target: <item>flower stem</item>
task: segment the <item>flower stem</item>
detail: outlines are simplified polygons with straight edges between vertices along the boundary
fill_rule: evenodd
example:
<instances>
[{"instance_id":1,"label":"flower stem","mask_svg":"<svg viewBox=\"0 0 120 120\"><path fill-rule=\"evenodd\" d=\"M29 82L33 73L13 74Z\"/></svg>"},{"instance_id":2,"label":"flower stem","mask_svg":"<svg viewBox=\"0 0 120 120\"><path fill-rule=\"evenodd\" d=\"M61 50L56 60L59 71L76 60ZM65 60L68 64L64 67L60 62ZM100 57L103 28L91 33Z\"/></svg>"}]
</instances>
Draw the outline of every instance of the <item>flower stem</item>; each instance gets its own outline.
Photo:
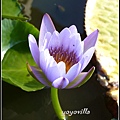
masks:
<instances>
[{"instance_id":1,"label":"flower stem","mask_svg":"<svg viewBox=\"0 0 120 120\"><path fill-rule=\"evenodd\" d=\"M53 107L56 113L58 118L61 120L66 120L65 116L61 108L58 97L58 89L51 87L51 96Z\"/></svg>"}]
</instances>

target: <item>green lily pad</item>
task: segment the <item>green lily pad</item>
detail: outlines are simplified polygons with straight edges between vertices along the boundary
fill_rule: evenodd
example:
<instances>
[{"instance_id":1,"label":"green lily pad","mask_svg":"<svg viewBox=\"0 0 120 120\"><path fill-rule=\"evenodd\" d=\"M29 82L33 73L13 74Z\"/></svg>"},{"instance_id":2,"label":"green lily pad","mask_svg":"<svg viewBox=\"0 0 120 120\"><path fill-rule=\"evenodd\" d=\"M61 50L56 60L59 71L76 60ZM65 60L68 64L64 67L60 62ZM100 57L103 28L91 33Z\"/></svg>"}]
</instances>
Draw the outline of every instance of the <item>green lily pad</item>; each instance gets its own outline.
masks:
<instances>
[{"instance_id":1,"label":"green lily pad","mask_svg":"<svg viewBox=\"0 0 120 120\"><path fill-rule=\"evenodd\" d=\"M11 84L21 88L22 89L26 91L34 91L39 90L45 87L43 86L45 85L43 85L32 77L27 70L26 63L27 62L28 62L33 65L35 65L35 63L31 55L29 50L28 43L27 41L23 42L22 42L13 46L13 47L9 49L5 55L5 56L2 62L2 76L3 80Z\"/></svg>"},{"instance_id":2,"label":"green lily pad","mask_svg":"<svg viewBox=\"0 0 120 120\"><path fill-rule=\"evenodd\" d=\"M30 62L33 66L35 63L33 59L29 50L28 43L28 35L31 34L38 38L39 34L39 30L36 28L31 24L30 23L19 20L15 20L5 19L3 20L2 21L2 59L2 77L5 82L6 80L6 82L21 88L22 89L26 91L33 91L42 89L44 86L29 75L28 70L27 72L26 62Z\"/></svg>"},{"instance_id":3,"label":"green lily pad","mask_svg":"<svg viewBox=\"0 0 120 120\"><path fill-rule=\"evenodd\" d=\"M19 5L18 0L2 0L2 15L15 16L19 16L19 15L21 12L22 8L20 4Z\"/></svg>"},{"instance_id":4,"label":"green lily pad","mask_svg":"<svg viewBox=\"0 0 120 120\"><path fill-rule=\"evenodd\" d=\"M39 36L39 32L37 28L36 28L31 24L30 23L18 20L15 20L6 19L2 20L2 53L1 58L3 58L5 53L6 53L8 49L9 49L16 44L20 43L20 42L28 40L28 34L30 34L30 33L34 35L37 38Z\"/></svg>"}]
</instances>

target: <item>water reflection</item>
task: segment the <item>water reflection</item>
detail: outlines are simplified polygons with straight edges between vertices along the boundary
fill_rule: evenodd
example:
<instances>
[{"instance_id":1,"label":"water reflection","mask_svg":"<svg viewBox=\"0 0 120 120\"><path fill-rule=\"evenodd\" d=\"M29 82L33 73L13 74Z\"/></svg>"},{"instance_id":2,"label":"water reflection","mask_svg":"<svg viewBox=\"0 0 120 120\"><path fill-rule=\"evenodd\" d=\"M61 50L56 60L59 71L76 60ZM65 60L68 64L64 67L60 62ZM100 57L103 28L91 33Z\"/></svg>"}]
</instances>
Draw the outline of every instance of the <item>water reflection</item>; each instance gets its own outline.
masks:
<instances>
[{"instance_id":1,"label":"water reflection","mask_svg":"<svg viewBox=\"0 0 120 120\"><path fill-rule=\"evenodd\" d=\"M65 26L69 26L73 24L74 24L78 27L78 31L82 34L84 29L83 28L84 20L83 15L84 17L84 9L86 2L86 0L79 0L73 1L75 0L69 0L69 3L68 0L52 0L50 1L46 0L39 2L38 0L34 0L32 6L33 4L33 8L39 9L42 13L45 13L46 12L50 14L54 20L62 26L65 27Z\"/></svg>"},{"instance_id":2,"label":"water reflection","mask_svg":"<svg viewBox=\"0 0 120 120\"><path fill-rule=\"evenodd\" d=\"M40 25L40 22L42 18L43 14L47 12L52 18L58 31L62 31L60 30L64 28L62 27L68 27L73 24L77 26L79 33L81 33L82 37L84 38L85 31L84 30L84 13L85 5L87 1L88 0L80 0L72 1L74 0L69 0L69 2L68 4L68 0L52 0L50 1L46 0L42 1L44 0L38 1L39 0L34 0L32 4L32 8L30 9L31 11L31 18L32 18L30 22L33 24L39 29Z\"/></svg>"},{"instance_id":3,"label":"water reflection","mask_svg":"<svg viewBox=\"0 0 120 120\"><path fill-rule=\"evenodd\" d=\"M19 88L12 86L7 83L3 82L3 120L57 120L53 109L50 97L50 89L46 89L34 92L30 92L30 93L24 91ZM94 75L86 84L81 87L76 89L66 90L59 90L59 96L61 105L63 109L63 111L71 110L80 110L84 108L88 108L89 109L91 113L87 115L81 115L77 114L70 117L72 118L67 120L77 120L81 119L88 120L110 120L111 116L111 115L107 109L104 102L103 94L105 91L105 90L101 88L101 87L95 79Z\"/></svg>"}]
</instances>

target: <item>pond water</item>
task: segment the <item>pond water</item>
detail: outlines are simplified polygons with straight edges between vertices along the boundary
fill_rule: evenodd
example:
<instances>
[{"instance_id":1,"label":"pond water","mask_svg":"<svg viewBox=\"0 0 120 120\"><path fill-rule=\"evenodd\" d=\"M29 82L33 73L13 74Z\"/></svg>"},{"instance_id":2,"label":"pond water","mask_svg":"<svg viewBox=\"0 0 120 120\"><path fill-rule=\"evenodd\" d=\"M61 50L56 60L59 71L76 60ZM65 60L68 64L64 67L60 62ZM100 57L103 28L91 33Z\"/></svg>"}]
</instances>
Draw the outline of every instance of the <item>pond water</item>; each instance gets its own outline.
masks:
<instances>
[{"instance_id":1,"label":"pond water","mask_svg":"<svg viewBox=\"0 0 120 120\"><path fill-rule=\"evenodd\" d=\"M50 89L48 88L39 91L33 92L26 92L18 88L7 83L3 82L3 101L3 111L2 116L3 114L3 120L57 120L54 110L52 106L50 95ZM88 108L90 112L90 114L89 114L82 115L78 114L73 115L67 119L70 120L110 120L112 117L111 113L108 110L105 104L105 101L103 95L106 91L98 82L95 73L90 80L80 88L68 90L59 90L59 97L60 101L63 111L68 111L66 110L75 111L80 111L81 109ZM39 29L41 21L43 14L47 12L52 18L58 31L59 31L65 27L69 27L70 25L74 24L77 26L78 30L82 37L83 40L86 36L84 28L84 14L85 6L87 1L85 0L53 0L48 1L48 0L27 0L21 1L23 0L20 1L24 3L27 5L27 3L31 2L32 6L33 7L29 7L29 14L31 17L30 23L34 24L34 25ZM92 66L91 62L88 67L85 69L87 70Z\"/></svg>"}]
</instances>

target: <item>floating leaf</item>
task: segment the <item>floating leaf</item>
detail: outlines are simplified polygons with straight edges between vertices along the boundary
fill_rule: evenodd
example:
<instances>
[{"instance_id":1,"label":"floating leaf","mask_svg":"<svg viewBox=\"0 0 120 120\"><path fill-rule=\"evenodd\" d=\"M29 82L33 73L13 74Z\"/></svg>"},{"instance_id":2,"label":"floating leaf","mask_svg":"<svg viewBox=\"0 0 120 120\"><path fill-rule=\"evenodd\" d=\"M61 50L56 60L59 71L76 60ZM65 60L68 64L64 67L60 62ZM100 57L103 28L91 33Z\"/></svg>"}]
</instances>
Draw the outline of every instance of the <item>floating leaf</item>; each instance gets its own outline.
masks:
<instances>
[{"instance_id":1,"label":"floating leaf","mask_svg":"<svg viewBox=\"0 0 120 120\"><path fill-rule=\"evenodd\" d=\"M119 80L118 75L118 0L111 1L101 0L97 0L92 1L88 1L86 6L85 21L85 26L87 34L89 34L96 29L99 29L100 32L99 33L98 43L96 49L97 52L96 53L98 60L102 66L106 71L110 78L110 82L114 82Z\"/></svg>"},{"instance_id":2,"label":"floating leaf","mask_svg":"<svg viewBox=\"0 0 120 120\"><path fill-rule=\"evenodd\" d=\"M91 33L94 29L99 29L100 33L99 31L98 43L96 49L97 52L96 53L97 58L101 65L105 70L109 76L110 80L109 81L109 83L114 86L108 89L112 89L108 91L114 100L115 99L117 103L114 103L119 105L118 98L119 98L118 80L119 82L118 71L119 66L118 63L118 40L118 18L118 0L111 1L103 0L92 1L94 2L88 1L86 7L85 21L85 25L87 34ZM107 81L103 75L103 79L101 76L100 81L101 85L109 87L109 85ZM115 109L115 112L113 109L112 114L117 114L117 109ZM110 109L112 108L107 108ZM115 83L117 84L114 84Z\"/></svg>"},{"instance_id":3,"label":"floating leaf","mask_svg":"<svg viewBox=\"0 0 120 120\"><path fill-rule=\"evenodd\" d=\"M28 20L28 18L24 17L23 16L21 12L22 12L22 8L21 4L19 4L18 0L2 0L2 18L15 19Z\"/></svg>"},{"instance_id":4,"label":"floating leaf","mask_svg":"<svg viewBox=\"0 0 120 120\"><path fill-rule=\"evenodd\" d=\"M18 20L13 20L5 19L3 20L2 21L2 59L3 57L2 66L2 76L3 80L13 85L17 86L26 91L33 91L42 89L44 86L29 75L28 70L27 72L26 62L28 62L32 64L36 64L35 63L33 59L29 50L28 43L28 36L30 33L34 35L37 39L39 35L39 33L38 29L33 26L32 24Z\"/></svg>"},{"instance_id":5,"label":"floating leaf","mask_svg":"<svg viewBox=\"0 0 120 120\"><path fill-rule=\"evenodd\" d=\"M38 37L39 33L38 29L36 28L31 24L27 22L19 21L21 20L15 20L6 19L2 20L2 54L1 58L3 58L5 53L6 53L6 51L16 44L20 43L20 42L28 40L28 34L30 34L30 33L34 35L36 37Z\"/></svg>"},{"instance_id":6,"label":"floating leaf","mask_svg":"<svg viewBox=\"0 0 120 120\"><path fill-rule=\"evenodd\" d=\"M29 50L28 43L27 41L23 42L22 42L13 46L13 47L9 49L5 55L5 56L2 62L2 76L3 80L13 85L17 86L26 91L34 91L39 90L45 87L43 86L45 85L43 85L32 77L27 70L26 63L27 62L28 62L33 65L35 64L35 63L31 55Z\"/></svg>"},{"instance_id":7,"label":"floating leaf","mask_svg":"<svg viewBox=\"0 0 120 120\"><path fill-rule=\"evenodd\" d=\"M2 0L2 15L4 15L8 16L6 15L11 16L17 16L15 17L19 16L20 12L21 13L22 8L18 2L17 0Z\"/></svg>"}]
</instances>

